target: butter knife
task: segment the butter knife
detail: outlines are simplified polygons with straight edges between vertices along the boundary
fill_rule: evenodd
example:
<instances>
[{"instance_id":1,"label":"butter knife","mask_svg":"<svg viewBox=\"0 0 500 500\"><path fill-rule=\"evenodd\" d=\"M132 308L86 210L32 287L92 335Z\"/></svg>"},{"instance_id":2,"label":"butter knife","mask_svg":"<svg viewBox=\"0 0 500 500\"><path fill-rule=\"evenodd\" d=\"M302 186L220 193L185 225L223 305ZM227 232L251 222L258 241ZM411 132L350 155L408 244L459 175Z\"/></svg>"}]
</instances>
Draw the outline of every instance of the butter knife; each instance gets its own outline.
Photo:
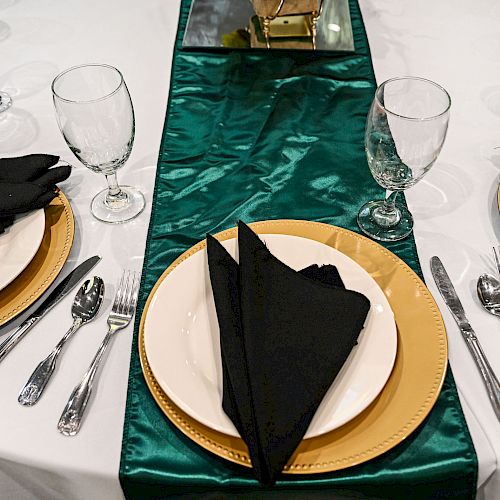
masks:
<instances>
[{"instance_id":1,"label":"butter knife","mask_svg":"<svg viewBox=\"0 0 500 500\"><path fill-rule=\"evenodd\" d=\"M500 384L488 361L475 333L466 317L465 312L448 275L441 261L437 256L432 256L430 263L431 271L437 286L445 302L456 322L459 328L465 342L481 374L490 400L498 420L500 420Z\"/></svg>"},{"instance_id":2,"label":"butter knife","mask_svg":"<svg viewBox=\"0 0 500 500\"><path fill-rule=\"evenodd\" d=\"M82 263L72 271L59 283L35 311L13 332L0 344L0 363L4 358L20 341L31 328L51 309L65 297L100 260L100 256L93 256Z\"/></svg>"}]
</instances>

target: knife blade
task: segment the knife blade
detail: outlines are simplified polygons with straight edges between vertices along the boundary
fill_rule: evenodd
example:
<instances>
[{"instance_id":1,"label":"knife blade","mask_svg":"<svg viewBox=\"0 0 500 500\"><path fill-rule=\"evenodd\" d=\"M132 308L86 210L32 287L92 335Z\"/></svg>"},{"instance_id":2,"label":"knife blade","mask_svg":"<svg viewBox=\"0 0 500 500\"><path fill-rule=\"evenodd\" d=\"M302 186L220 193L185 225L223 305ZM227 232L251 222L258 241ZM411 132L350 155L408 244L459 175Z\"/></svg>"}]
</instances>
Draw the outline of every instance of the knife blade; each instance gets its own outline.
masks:
<instances>
[{"instance_id":1,"label":"knife blade","mask_svg":"<svg viewBox=\"0 0 500 500\"><path fill-rule=\"evenodd\" d=\"M49 311L62 300L101 259L100 256L93 256L82 263L67 275L52 291L43 301L35 311L13 332L0 344L0 363L4 358L19 342L32 327Z\"/></svg>"},{"instance_id":2,"label":"knife blade","mask_svg":"<svg viewBox=\"0 0 500 500\"><path fill-rule=\"evenodd\" d=\"M500 383L492 369L475 333L468 320L462 305L453 285L439 257L433 256L430 262L431 271L439 291L456 322L459 328L463 338L478 368L484 383L490 400L498 420L500 420Z\"/></svg>"}]
</instances>

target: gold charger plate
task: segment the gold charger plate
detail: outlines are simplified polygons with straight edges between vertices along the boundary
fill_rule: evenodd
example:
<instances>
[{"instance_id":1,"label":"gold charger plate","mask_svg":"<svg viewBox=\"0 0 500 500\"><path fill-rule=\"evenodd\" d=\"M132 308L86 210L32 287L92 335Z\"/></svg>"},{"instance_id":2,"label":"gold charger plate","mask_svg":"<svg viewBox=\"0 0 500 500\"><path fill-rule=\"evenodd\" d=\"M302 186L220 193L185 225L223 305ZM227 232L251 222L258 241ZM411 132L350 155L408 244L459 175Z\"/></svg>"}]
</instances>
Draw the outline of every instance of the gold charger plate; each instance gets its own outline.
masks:
<instances>
[{"instance_id":1,"label":"gold charger plate","mask_svg":"<svg viewBox=\"0 0 500 500\"><path fill-rule=\"evenodd\" d=\"M45 229L42 241L38 250L33 259L18 277L0 292L0 326L11 320L30 306L47 290L57 277L69 255L74 237L74 219L70 204L63 192L58 190L58 195L45 209Z\"/></svg>"},{"instance_id":2,"label":"gold charger plate","mask_svg":"<svg viewBox=\"0 0 500 500\"><path fill-rule=\"evenodd\" d=\"M342 252L360 264L377 282L386 295L394 313L398 332L398 350L393 370L382 392L366 410L342 427L314 438L303 440L283 471L291 474L309 474L339 470L368 461L384 453L402 441L418 427L429 413L438 396L444 380L447 364L447 342L444 323L434 299L422 281L403 261L377 243L349 230L321 223L295 220L274 220L249 224L259 234L284 234L305 237L328 245ZM197 444L223 458L247 467L251 466L247 448L242 439L231 437L202 425L177 407L158 385L147 361L144 343L144 325L150 303L159 285L177 265L206 246L205 239L178 257L163 273L150 293L141 318L139 333L139 355L147 385L158 405L176 427ZM237 229L233 228L215 235L220 241L237 237Z\"/></svg>"}]
</instances>

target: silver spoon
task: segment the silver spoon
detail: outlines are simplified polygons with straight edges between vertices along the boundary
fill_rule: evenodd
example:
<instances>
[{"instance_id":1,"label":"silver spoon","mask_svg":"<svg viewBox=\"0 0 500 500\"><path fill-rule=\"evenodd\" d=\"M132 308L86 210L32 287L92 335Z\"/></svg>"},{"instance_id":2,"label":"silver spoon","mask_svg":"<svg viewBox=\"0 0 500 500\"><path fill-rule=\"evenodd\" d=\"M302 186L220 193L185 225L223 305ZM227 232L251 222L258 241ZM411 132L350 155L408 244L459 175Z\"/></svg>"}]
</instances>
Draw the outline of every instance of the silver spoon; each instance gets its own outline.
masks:
<instances>
[{"instance_id":1,"label":"silver spoon","mask_svg":"<svg viewBox=\"0 0 500 500\"><path fill-rule=\"evenodd\" d=\"M477 284L477 294L485 310L494 315L500 317L500 280L489 274L482 274L479 278Z\"/></svg>"},{"instance_id":2,"label":"silver spoon","mask_svg":"<svg viewBox=\"0 0 500 500\"><path fill-rule=\"evenodd\" d=\"M94 319L102 303L104 292L104 283L101 277L94 276L92 279L85 281L76 294L71 311L73 319L73 323L71 327L61 339L48 356L42 361L38 365L21 391L17 401L22 405L29 406L34 405L38 400L52 375L56 366L56 361L66 341L83 325Z\"/></svg>"}]
</instances>

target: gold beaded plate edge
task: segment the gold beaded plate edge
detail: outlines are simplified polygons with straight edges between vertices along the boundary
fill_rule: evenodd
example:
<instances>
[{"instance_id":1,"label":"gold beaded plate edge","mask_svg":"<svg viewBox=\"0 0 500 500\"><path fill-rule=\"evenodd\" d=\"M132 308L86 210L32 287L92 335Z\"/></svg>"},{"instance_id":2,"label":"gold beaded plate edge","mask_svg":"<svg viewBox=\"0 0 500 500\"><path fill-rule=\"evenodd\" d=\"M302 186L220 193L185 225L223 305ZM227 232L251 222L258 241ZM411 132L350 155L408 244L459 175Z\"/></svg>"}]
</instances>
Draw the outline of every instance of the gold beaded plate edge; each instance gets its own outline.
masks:
<instances>
[{"instance_id":1,"label":"gold beaded plate edge","mask_svg":"<svg viewBox=\"0 0 500 500\"><path fill-rule=\"evenodd\" d=\"M437 399L444 380L447 364L447 338L441 314L430 292L414 272L399 258L377 243L351 231L322 223L298 220L273 220L249 224L255 232L261 234L283 234L304 237L329 245L353 259L373 277L386 295L394 313L398 334L398 350L393 370L384 388L372 404L359 415L339 428L311 439L303 440L284 469L285 474L308 474L335 471L368 461L388 451L406 438L422 423ZM207 450L227 460L249 467L251 466L248 450L242 439L229 436L203 425L178 408L161 389L149 367L144 344L144 325L150 303L158 287L174 268L195 253L206 247L205 239L179 256L161 275L148 297L141 319L139 333L139 356L147 385L154 399L171 422L190 439ZM232 228L215 235L220 241L237 237L237 228Z\"/></svg>"},{"instance_id":2,"label":"gold beaded plate edge","mask_svg":"<svg viewBox=\"0 0 500 500\"><path fill-rule=\"evenodd\" d=\"M63 192L59 190L57 196L45 209L45 228L43 238L39 248L32 260L19 276L6 287L0 291L0 326L11 320L21 313L39 299L55 280L59 274L70 253L74 237L74 218L70 204Z\"/></svg>"}]
</instances>

